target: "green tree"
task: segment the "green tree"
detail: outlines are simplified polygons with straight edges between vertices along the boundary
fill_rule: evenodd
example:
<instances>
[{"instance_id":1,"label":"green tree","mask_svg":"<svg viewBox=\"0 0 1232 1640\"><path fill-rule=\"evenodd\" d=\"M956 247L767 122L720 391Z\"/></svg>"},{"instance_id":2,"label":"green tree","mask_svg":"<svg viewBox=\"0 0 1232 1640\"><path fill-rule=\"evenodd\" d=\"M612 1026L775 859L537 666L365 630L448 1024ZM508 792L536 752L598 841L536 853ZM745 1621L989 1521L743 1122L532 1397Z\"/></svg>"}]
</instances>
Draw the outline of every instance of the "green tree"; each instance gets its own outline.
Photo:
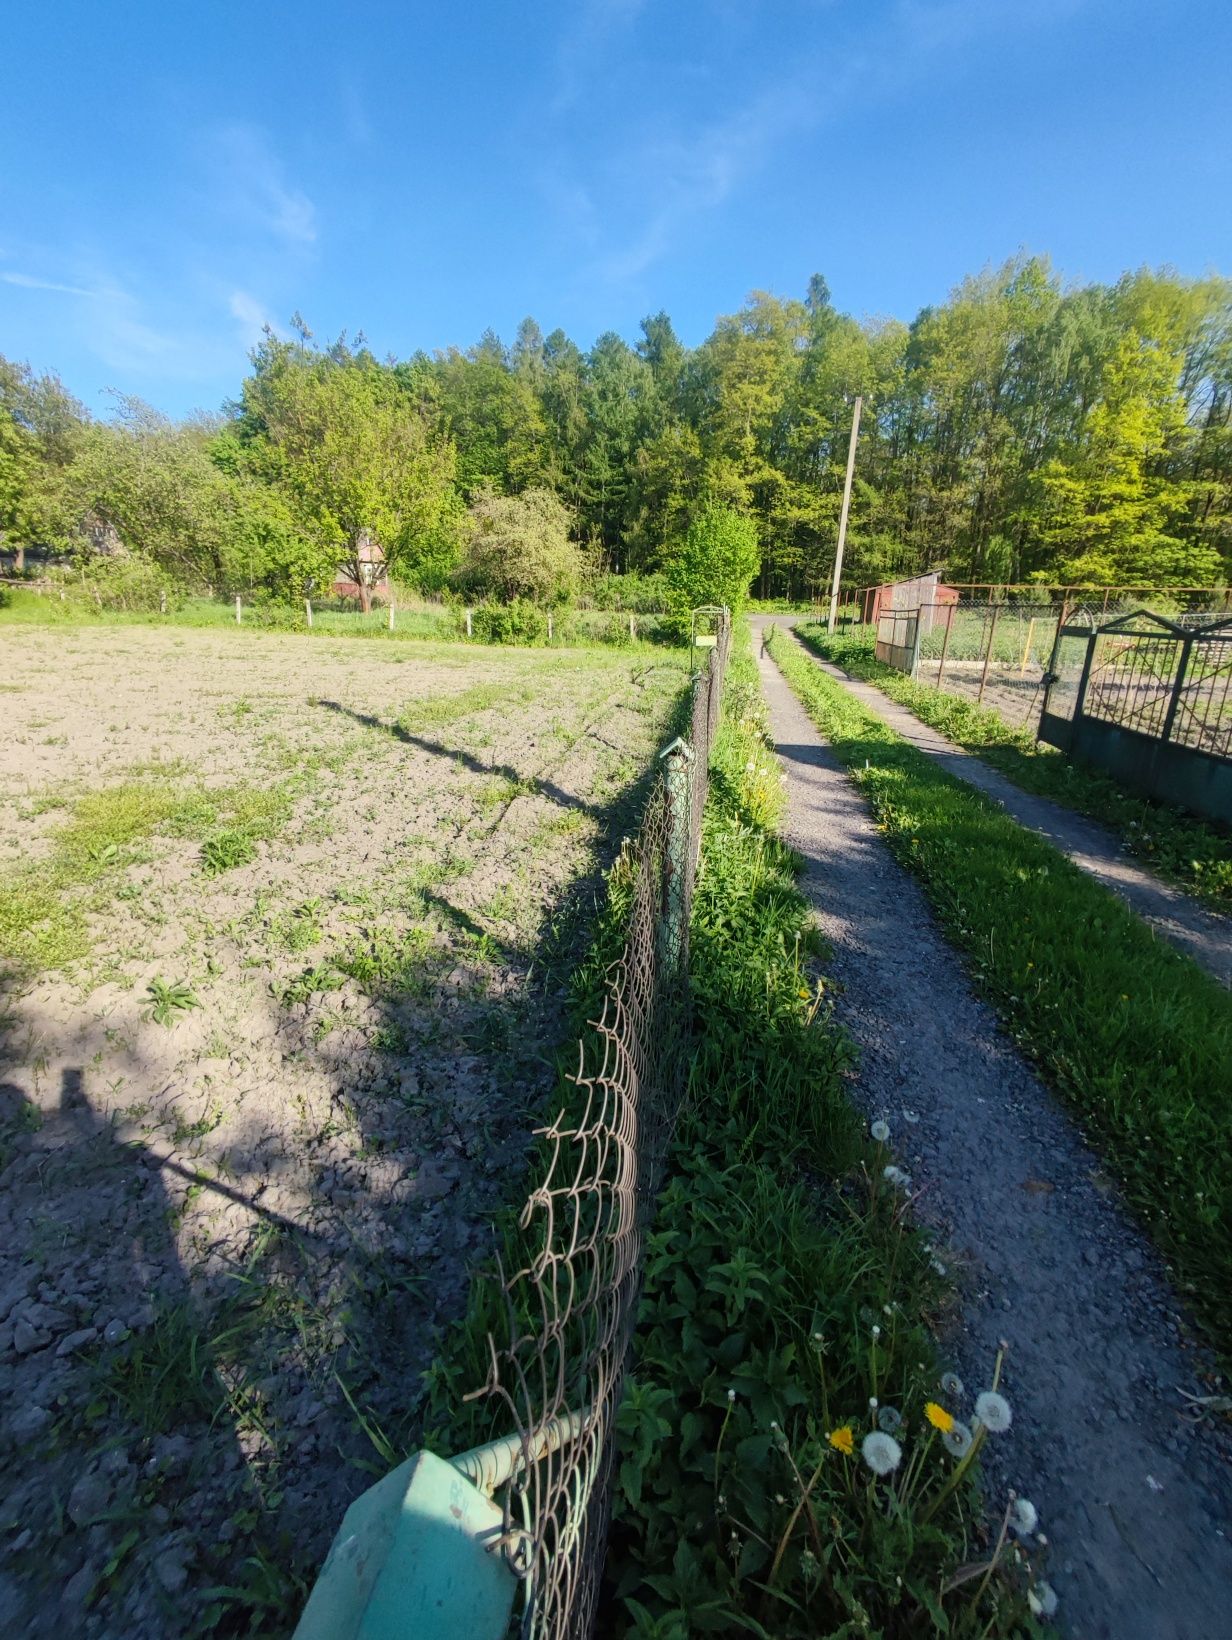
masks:
<instances>
[{"instance_id":1,"label":"green tree","mask_svg":"<svg viewBox=\"0 0 1232 1640\"><path fill-rule=\"evenodd\" d=\"M307 537L315 544L318 579L330 578L341 567L360 589L361 608L371 607L364 562L369 541L377 543L389 571L427 587L440 583L455 558L461 511L454 485L456 462L452 443L435 435L394 374L367 355L309 353L270 337L258 351L254 374L245 384L240 426L254 443L253 464L284 490Z\"/></svg>"},{"instance_id":2,"label":"green tree","mask_svg":"<svg viewBox=\"0 0 1232 1640\"><path fill-rule=\"evenodd\" d=\"M518 496L501 496L489 491L480 494L470 505L462 554L455 579L459 587L469 594L505 600L525 598L547 607L572 601L580 587L583 564L581 552L569 537L569 514L552 491L535 487Z\"/></svg>"},{"instance_id":3,"label":"green tree","mask_svg":"<svg viewBox=\"0 0 1232 1640\"><path fill-rule=\"evenodd\" d=\"M756 524L751 518L728 507L713 504L705 508L694 521L680 545L667 561L666 572L675 607L682 611L706 604L725 605L735 612L742 608L760 565L760 548Z\"/></svg>"},{"instance_id":4,"label":"green tree","mask_svg":"<svg viewBox=\"0 0 1232 1640\"><path fill-rule=\"evenodd\" d=\"M1176 355L1131 331L1123 336L1106 370L1101 396L1088 413L1080 446L1066 459L1053 460L1041 473L1043 535L1058 555L1053 572L1075 584L1198 585L1218 577L1220 567L1217 552L1181 538L1175 528L1189 507L1188 487L1168 477L1164 471L1168 455L1186 436L1186 412L1179 390L1180 363Z\"/></svg>"}]
</instances>

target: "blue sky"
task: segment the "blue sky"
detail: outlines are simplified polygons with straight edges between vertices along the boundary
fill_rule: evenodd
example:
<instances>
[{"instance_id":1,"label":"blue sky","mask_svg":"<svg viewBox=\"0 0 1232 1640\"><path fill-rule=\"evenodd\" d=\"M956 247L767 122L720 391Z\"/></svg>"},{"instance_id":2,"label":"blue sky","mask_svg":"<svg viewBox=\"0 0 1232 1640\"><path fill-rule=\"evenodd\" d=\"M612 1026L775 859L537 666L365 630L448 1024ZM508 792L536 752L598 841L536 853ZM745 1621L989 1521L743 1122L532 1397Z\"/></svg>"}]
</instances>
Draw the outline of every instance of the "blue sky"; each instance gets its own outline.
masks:
<instances>
[{"instance_id":1,"label":"blue sky","mask_svg":"<svg viewBox=\"0 0 1232 1640\"><path fill-rule=\"evenodd\" d=\"M823 271L842 309L909 318L965 275L1023 249L1049 253L1068 279L1113 279L1127 266L1171 264L1184 273L1232 272L1231 5L1215 0L453 0L452 4L141 0L8 0L1 34L9 67L0 137L0 353L57 370L93 410L107 410L106 387L134 393L173 413L218 406L237 386L263 321L282 327L297 308L321 338L362 328L378 353L471 344L489 325L509 339L525 313L587 346L606 328L634 337L640 317L665 306L690 344L755 288L802 296L810 272Z\"/></svg>"}]
</instances>

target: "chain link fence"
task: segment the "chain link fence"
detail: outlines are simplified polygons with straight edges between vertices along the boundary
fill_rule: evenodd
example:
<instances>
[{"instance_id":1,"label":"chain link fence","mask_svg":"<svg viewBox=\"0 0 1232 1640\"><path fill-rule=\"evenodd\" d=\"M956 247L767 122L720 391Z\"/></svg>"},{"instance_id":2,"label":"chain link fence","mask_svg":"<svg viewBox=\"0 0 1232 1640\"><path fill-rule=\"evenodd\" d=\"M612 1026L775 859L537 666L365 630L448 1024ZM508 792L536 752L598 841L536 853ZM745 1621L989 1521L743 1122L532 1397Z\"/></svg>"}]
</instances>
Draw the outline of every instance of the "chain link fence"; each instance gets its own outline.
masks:
<instances>
[{"instance_id":1,"label":"chain link fence","mask_svg":"<svg viewBox=\"0 0 1232 1640\"><path fill-rule=\"evenodd\" d=\"M522 1213L525 1262L504 1280L505 1337L491 1338L488 1380L476 1393L497 1403L495 1422L514 1431L513 1477L503 1489L502 1552L522 1583L521 1634L538 1640L586 1636L594 1622L606 1543L616 1418L641 1285L644 1240L684 1082L689 1028L688 932L711 750L720 722L721 693L732 636L726 611L716 614L713 648L693 650L701 658L694 676L690 743L678 740L664 752L638 835L624 850L622 873L631 883L626 945L607 978L601 1011L579 1043L573 1097L544 1134L547 1161Z\"/></svg>"}]
</instances>

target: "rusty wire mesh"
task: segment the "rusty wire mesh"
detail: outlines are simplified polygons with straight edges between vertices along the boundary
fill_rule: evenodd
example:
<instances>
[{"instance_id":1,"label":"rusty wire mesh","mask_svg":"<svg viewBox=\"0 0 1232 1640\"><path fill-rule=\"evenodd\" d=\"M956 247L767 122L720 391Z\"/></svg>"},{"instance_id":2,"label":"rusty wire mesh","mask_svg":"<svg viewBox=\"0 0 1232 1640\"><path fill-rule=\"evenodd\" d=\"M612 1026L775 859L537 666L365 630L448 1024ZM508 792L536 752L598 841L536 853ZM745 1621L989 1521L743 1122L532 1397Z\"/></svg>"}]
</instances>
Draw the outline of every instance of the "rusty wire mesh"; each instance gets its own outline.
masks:
<instances>
[{"instance_id":1,"label":"rusty wire mesh","mask_svg":"<svg viewBox=\"0 0 1232 1640\"><path fill-rule=\"evenodd\" d=\"M525 1263L505 1278L506 1337L489 1339L489 1378L477 1394L497 1402L500 1423L516 1431L522 1458L504 1494L504 1554L524 1583L520 1633L536 1640L586 1636L593 1625L606 1545L616 1418L641 1284L644 1239L683 1087L689 1026L687 935L711 748L719 725L721 692L730 646L730 620L721 620L715 648L703 653L693 680L691 744L666 751L637 837L625 847L618 870L631 884L625 947L607 977L602 1010L579 1043L572 1098L544 1134L547 1161L523 1211Z\"/></svg>"}]
</instances>

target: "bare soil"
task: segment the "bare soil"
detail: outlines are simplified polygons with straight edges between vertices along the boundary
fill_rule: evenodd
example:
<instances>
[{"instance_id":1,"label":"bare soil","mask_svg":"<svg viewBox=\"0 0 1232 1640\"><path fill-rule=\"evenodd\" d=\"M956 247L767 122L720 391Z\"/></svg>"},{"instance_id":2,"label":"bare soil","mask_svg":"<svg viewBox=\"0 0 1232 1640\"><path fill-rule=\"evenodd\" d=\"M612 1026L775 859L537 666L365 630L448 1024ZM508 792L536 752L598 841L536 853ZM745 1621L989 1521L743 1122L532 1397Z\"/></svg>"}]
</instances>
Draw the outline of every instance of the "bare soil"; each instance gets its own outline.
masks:
<instances>
[{"instance_id":1,"label":"bare soil","mask_svg":"<svg viewBox=\"0 0 1232 1640\"><path fill-rule=\"evenodd\" d=\"M435 1339L461 1311L471 1270L490 1250L492 1216L521 1195L528 1141L551 1085L563 1024L561 975L606 846L624 825L684 674L677 664L609 651L499 651L133 627L8 633L0 657L0 875L51 859L78 797L126 786L172 794L285 794L285 812L244 863L208 876L192 826L162 825L110 858L85 896L90 951L66 971L30 975L6 997L0 1088L0 1629L6 1635L171 1636L285 1631L347 1502L415 1442ZM184 985L193 1003L155 1019L151 985Z\"/></svg>"}]
</instances>

